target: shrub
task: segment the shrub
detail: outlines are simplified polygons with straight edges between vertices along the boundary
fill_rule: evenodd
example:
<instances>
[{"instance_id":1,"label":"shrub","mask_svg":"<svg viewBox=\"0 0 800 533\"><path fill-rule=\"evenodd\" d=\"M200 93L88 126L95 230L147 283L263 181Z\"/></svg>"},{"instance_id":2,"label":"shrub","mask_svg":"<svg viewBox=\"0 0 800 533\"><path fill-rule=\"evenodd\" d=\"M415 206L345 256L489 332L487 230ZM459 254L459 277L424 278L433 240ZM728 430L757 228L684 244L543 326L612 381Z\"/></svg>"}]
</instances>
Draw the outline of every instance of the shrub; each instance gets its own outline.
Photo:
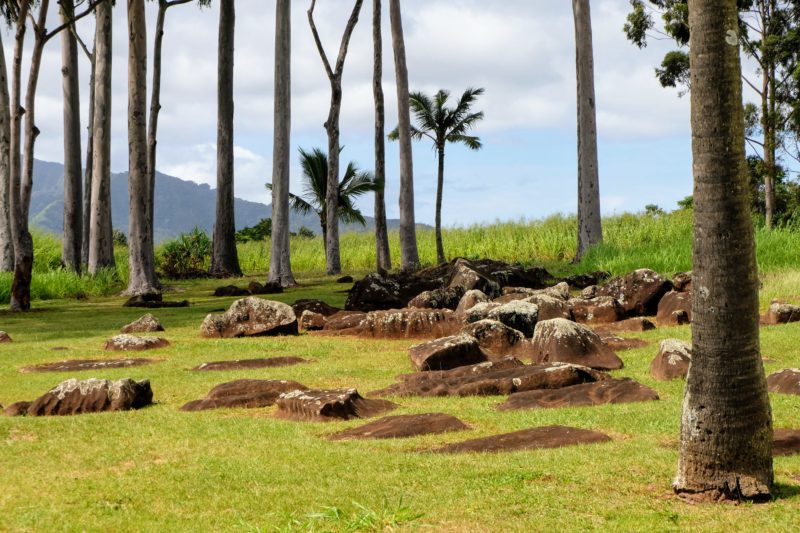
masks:
<instances>
[{"instance_id":1,"label":"shrub","mask_svg":"<svg viewBox=\"0 0 800 533\"><path fill-rule=\"evenodd\" d=\"M181 279L207 277L208 264L212 251L212 242L208 235L196 226L191 232L179 235L177 239L165 242L160 248L156 258L162 275L167 278L174 279Z\"/></svg>"},{"instance_id":2,"label":"shrub","mask_svg":"<svg viewBox=\"0 0 800 533\"><path fill-rule=\"evenodd\" d=\"M262 241L271 236L272 228L272 222L271 218L266 218L261 220L254 226L245 228L236 232L235 237L237 243L243 243L253 241Z\"/></svg>"},{"instance_id":3,"label":"shrub","mask_svg":"<svg viewBox=\"0 0 800 533\"><path fill-rule=\"evenodd\" d=\"M115 246L120 246L127 247L128 245L127 236L121 230L117 229L112 229L112 241Z\"/></svg>"}]
</instances>

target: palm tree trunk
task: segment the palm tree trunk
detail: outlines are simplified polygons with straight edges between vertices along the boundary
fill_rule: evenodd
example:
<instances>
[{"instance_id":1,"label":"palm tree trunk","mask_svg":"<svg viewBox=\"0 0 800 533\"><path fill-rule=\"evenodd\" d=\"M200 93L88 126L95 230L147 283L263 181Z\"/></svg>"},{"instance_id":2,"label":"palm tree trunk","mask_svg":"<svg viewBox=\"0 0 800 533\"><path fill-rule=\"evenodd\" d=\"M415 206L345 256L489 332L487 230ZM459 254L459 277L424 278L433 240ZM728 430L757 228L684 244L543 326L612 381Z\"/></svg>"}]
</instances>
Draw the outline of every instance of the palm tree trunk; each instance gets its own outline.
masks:
<instances>
[{"instance_id":1,"label":"palm tree trunk","mask_svg":"<svg viewBox=\"0 0 800 533\"><path fill-rule=\"evenodd\" d=\"M92 166L90 231L88 261L88 272L95 276L101 269L115 266L113 248L110 185L111 100L112 96L111 78L112 72L112 5L106 1L96 7L96 25L94 58L95 66L95 80L92 134L93 157Z\"/></svg>"},{"instance_id":2,"label":"palm tree trunk","mask_svg":"<svg viewBox=\"0 0 800 533\"><path fill-rule=\"evenodd\" d=\"M62 248L62 265L74 272L80 272L81 264L82 224L82 166L80 112L80 100L77 41L75 35L71 30L62 31L62 69L64 100L64 216ZM61 2L60 7L61 24L70 22L74 16L74 5L69 2Z\"/></svg>"},{"instance_id":3,"label":"palm tree trunk","mask_svg":"<svg viewBox=\"0 0 800 533\"><path fill-rule=\"evenodd\" d=\"M437 261L440 265L446 262L443 246L442 238L441 217L443 189L444 167L445 150L444 149L444 140L443 138L440 145L437 149L438 162L437 185L436 203L435 210L435 234L437 254Z\"/></svg>"},{"instance_id":4,"label":"palm tree trunk","mask_svg":"<svg viewBox=\"0 0 800 533\"><path fill-rule=\"evenodd\" d=\"M296 284L291 268L289 243L289 200L291 121L291 0L277 0L276 7L275 66L273 161L272 194L272 226L269 281L285 287Z\"/></svg>"},{"instance_id":5,"label":"palm tree trunk","mask_svg":"<svg viewBox=\"0 0 800 533\"><path fill-rule=\"evenodd\" d=\"M14 265L13 238L11 228L10 196L11 176L11 110L8 89L8 77L2 37L0 35L0 271L5 272L13 271Z\"/></svg>"},{"instance_id":6,"label":"palm tree trunk","mask_svg":"<svg viewBox=\"0 0 800 533\"><path fill-rule=\"evenodd\" d=\"M578 244L575 260L579 261L588 249L602 241L602 235L599 186L595 96L592 35L590 7L589 0L572 0L575 28L577 84L578 146Z\"/></svg>"},{"instance_id":7,"label":"palm tree trunk","mask_svg":"<svg viewBox=\"0 0 800 533\"><path fill-rule=\"evenodd\" d=\"M149 233L149 241L153 243L154 210L156 173L158 121L161 108L160 100L162 67L162 54L165 18L167 9L171 6L165 0L158 0L158 9L154 34L153 55L153 70L150 103L149 116L147 123L147 142L146 155L147 161L146 174L147 200L145 206L145 212Z\"/></svg>"},{"instance_id":8,"label":"palm tree trunk","mask_svg":"<svg viewBox=\"0 0 800 533\"><path fill-rule=\"evenodd\" d=\"M159 292L159 284L155 274L153 247L149 225L148 207L149 197L147 133L146 117L147 101L146 91L147 59L146 26L144 0L127 0L129 45L128 66L128 129L129 163L128 181L129 187L129 280L126 294L131 295L150 294Z\"/></svg>"},{"instance_id":9,"label":"palm tree trunk","mask_svg":"<svg viewBox=\"0 0 800 533\"><path fill-rule=\"evenodd\" d=\"M417 246L414 207L413 170L412 152L410 130L410 112L408 75L400 4L400 0L389 0L392 38L396 76L398 105L398 122L400 161L400 193L399 197L401 265L402 269L415 269L419 264L419 256Z\"/></svg>"},{"instance_id":10,"label":"palm tree trunk","mask_svg":"<svg viewBox=\"0 0 800 533\"><path fill-rule=\"evenodd\" d=\"M695 222L693 261L693 358L686 385L681 422L680 460L674 486L676 492L695 497L762 500L770 498L770 487L773 481L771 415L759 345L758 312L758 283L755 258L754 233L750 214L745 159L740 57L735 32L739 25L736 0L689 0L693 158L695 182L694 210Z\"/></svg>"},{"instance_id":11,"label":"palm tree trunk","mask_svg":"<svg viewBox=\"0 0 800 533\"><path fill-rule=\"evenodd\" d=\"M94 136L93 132L95 100L95 84L96 64L95 60L96 54L92 53L89 57L91 63L90 74L90 88L88 104L89 109L88 113L87 142L84 173L83 202L82 241L81 262L88 265L89 255L90 229L92 204L91 202L92 194L92 183L94 151Z\"/></svg>"},{"instance_id":12,"label":"palm tree trunk","mask_svg":"<svg viewBox=\"0 0 800 533\"><path fill-rule=\"evenodd\" d=\"M217 138L217 195L211 266L211 274L220 277L241 276L242 272L239 265L235 237L234 190L234 113L233 84L235 13L235 4L233 0L220 2L220 19L218 37L218 111Z\"/></svg>"},{"instance_id":13,"label":"palm tree trunk","mask_svg":"<svg viewBox=\"0 0 800 533\"><path fill-rule=\"evenodd\" d=\"M374 209L376 248L376 264L378 272L392 269L388 235L384 192L385 188L385 120L384 97L382 86L382 61L381 0L373 0L373 43L374 53L373 88L375 107L375 179L378 186L375 191Z\"/></svg>"}]
</instances>

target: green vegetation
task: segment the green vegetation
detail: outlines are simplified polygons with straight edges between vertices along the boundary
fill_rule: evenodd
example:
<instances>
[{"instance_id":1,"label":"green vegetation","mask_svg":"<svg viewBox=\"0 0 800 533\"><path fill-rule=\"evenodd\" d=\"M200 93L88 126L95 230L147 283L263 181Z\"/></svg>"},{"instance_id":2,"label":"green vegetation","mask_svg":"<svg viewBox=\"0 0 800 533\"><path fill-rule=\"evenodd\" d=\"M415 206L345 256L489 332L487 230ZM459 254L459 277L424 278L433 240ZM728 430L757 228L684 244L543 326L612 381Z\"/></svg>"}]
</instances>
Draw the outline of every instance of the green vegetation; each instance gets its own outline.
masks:
<instances>
[{"instance_id":1,"label":"green vegetation","mask_svg":"<svg viewBox=\"0 0 800 533\"><path fill-rule=\"evenodd\" d=\"M212 242L209 236L196 226L191 232L179 235L177 239L163 243L156 252L157 267L162 275L169 279L178 279L198 277L204 277L208 271L212 250Z\"/></svg>"}]
</instances>

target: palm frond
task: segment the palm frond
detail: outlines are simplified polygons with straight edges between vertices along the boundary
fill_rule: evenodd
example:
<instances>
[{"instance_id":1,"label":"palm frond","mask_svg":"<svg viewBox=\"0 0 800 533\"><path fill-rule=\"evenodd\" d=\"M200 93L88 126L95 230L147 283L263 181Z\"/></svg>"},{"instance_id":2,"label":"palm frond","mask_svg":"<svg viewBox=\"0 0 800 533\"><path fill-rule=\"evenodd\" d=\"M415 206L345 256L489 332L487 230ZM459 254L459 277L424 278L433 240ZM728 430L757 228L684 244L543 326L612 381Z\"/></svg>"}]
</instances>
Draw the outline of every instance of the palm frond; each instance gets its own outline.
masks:
<instances>
[{"instance_id":1,"label":"palm frond","mask_svg":"<svg viewBox=\"0 0 800 533\"><path fill-rule=\"evenodd\" d=\"M357 223L363 226L366 225L366 221L360 210L354 206L351 198L346 197L340 198L339 209L339 220L346 224L353 224Z\"/></svg>"},{"instance_id":2,"label":"palm frond","mask_svg":"<svg viewBox=\"0 0 800 533\"><path fill-rule=\"evenodd\" d=\"M454 135L452 134L447 137L448 142L461 143L465 145L469 148L473 150L479 150L483 147L479 137L475 136L459 135Z\"/></svg>"}]
</instances>

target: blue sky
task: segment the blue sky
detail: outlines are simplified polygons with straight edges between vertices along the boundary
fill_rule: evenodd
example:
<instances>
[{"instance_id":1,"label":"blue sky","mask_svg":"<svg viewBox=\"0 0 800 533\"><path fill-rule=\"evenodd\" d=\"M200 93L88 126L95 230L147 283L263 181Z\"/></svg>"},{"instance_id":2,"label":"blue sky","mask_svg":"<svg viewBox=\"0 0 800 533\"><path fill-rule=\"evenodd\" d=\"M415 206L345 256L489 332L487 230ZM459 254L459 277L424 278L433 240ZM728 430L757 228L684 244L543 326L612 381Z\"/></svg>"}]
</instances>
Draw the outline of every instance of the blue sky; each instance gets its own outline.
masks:
<instances>
[{"instance_id":1,"label":"blue sky","mask_svg":"<svg viewBox=\"0 0 800 533\"><path fill-rule=\"evenodd\" d=\"M442 87L457 95L468 86L484 86L487 94L475 105L487 114L475 133L483 139L484 149L476 153L453 145L447 151L443 222L449 226L545 216L576 211L574 37L570 2L545 0L403 0L411 89L432 93ZM596 71L601 198L604 214L640 210L650 202L669 209L691 192L691 161L689 131L689 99L659 86L652 73L670 44L657 40L641 51L627 42L621 29L630 6L627 0L592 1ZM186 179L215 184L216 53L217 3L209 10L183 5L169 10L164 52L164 72L158 160L158 170ZM238 0L236 50L236 194L248 200L268 202L263 184L271 178L274 0ZM329 103L329 87L309 30L305 12L310 2L295 0L293 4L293 147L327 146L323 124ZM345 160L355 160L364 170L372 168L371 2L365 2L345 66L344 95L341 129ZM59 40L52 40L45 52L37 103L40 134L35 155L44 160L62 161L60 62ZM115 8L112 168L115 172L127 169L125 10ZM436 161L428 143L414 144L416 211L419 222L433 223ZM329 55L335 55L352 2L348 0L318 0L317 22ZM384 84L389 128L396 123L396 102L388 18L385 6ZM387 209L390 217L397 217L398 157L396 144L387 144ZM300 192L300 170L293 155L292 188ZM93 20L80 24L79 33L91 39ZM83 88L88 84L88 62L82 61ZM6 54L10 54L11 34L3 31ZM359 205L370 214L373 204L367 198ZM154 24L155 4L148 3L150 22Z\"/></svg>"}]
</instances>

